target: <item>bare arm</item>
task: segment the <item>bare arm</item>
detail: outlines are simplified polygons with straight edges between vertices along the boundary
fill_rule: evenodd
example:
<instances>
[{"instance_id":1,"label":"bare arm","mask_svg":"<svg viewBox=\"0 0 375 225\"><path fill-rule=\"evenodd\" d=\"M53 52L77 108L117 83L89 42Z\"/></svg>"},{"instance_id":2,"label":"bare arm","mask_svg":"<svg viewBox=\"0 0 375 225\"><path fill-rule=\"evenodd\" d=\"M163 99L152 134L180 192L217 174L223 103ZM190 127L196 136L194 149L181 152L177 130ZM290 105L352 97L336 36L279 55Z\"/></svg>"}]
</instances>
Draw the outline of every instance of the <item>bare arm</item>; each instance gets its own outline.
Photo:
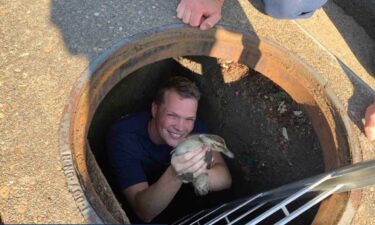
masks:
<instances>
[{"instance_id":1,"label":"bare arm","mask_svg":"<svg viewBox=\"0 0 375 225\"><path fill-rule=\"evenodd\" d=\"M166 171L162 175L154 184L150 185L146 182L139 183L126 188L123 192L127 200L130 204L133 210L137 215L141 219L145 222L149 222L162 212L170 203L182 185L182 181L176 175L186 172L190 172L195 173L202 168L205 164L203 159L206 151L207 150L203 149L200 151L182 155L181 157L177 157L172 161L172 165L168 167Z\"/></svg>"},{"instance_id":2,"label":"bare arm","mask_svg":"<svg viewBox=\"0 0 375 225\"><path fill-rule=\"evenodd\" d=\"M174 172L170 166L168 168L155 184L150 185L146 182L139 183L129 187L123 191L124 194L137 216L145 222L149 222L164 210L172 200L175 195L183 183L177 178Z\"/></svg>"}]
</instances>

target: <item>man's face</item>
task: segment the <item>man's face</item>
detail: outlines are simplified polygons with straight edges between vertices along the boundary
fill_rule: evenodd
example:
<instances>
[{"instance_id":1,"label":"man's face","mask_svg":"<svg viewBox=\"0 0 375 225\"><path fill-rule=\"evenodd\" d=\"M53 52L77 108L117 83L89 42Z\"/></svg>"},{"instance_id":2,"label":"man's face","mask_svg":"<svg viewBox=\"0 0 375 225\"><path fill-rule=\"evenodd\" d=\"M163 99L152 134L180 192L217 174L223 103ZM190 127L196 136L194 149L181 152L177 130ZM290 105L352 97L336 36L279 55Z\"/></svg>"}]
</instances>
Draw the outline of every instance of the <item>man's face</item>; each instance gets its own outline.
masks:
<instances>
[{"instance_id":1,"label":"man's face","mask_svg":"<svg viewBox=\"0 0 375 225\"><path fill-rule=\"evenodd\" d=\"M194 126L198 104L197 100L190 98L183 98L176 93L175 91L171 90L167 90L164 95L164 101L158 105L155 103L152 104L152 115L155 120L156 124L156 129L158 133L159 138L166 144L170 146L175 147L191 132Z\"/></svg>"}]
</instances>

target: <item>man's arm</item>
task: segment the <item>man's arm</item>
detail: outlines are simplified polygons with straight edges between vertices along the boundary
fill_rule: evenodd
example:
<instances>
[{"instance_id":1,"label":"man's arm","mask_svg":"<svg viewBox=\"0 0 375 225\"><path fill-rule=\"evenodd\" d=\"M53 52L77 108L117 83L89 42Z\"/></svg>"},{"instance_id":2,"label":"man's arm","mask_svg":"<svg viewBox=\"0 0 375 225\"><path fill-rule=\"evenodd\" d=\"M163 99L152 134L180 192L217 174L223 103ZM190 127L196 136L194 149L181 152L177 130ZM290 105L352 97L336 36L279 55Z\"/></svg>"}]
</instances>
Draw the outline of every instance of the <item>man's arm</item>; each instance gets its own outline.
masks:
<instances>
[{"instance_id":1,"label":"man's arm","mask_svg":"<svg viewBox=\"0 0 375 225\"><path fill-rule=\"evenodd\" d=\"M190 25L194 27L198 27L202 30L206 30L211 28L220 21L221 17L221 10L224 0L181 0L177 8L177 17L185 23Z\"/></svg>"},{"instance_id":2,"label":"man's arm","mask_svg":"<svg viewBox=\"0 0 375 225\"><path fill-rule=\"evenodd\" d=\"M149 222L164 210L170 203L181 186L183 182L176 175L183 173L182 171L199 175L206 164L203 159L207 150L203 149L199 151L177 157L172 161L172 165L168 167L166 171L162 175L154 184L150 185L146 182L142 182L131 186L125 189L123 192L127 200L138 217L145 222ZM176 169L176 165L178 164Z\"/></svg>"},{"instance_id":3,"label":"man's arm","mask_svg":"<svg viewBox=\"0 0 375 225\"><path fill-rule=\"evenodd\" d=\"M170 166L168 168L155 184L150 185L146 182L139 183L131 186L123 191L124 195L139 218L145 222L149 222L162 212L168 205L170 203L182 184L182 183L176 176L174 172Z\"/></svg>"}]
</instances>

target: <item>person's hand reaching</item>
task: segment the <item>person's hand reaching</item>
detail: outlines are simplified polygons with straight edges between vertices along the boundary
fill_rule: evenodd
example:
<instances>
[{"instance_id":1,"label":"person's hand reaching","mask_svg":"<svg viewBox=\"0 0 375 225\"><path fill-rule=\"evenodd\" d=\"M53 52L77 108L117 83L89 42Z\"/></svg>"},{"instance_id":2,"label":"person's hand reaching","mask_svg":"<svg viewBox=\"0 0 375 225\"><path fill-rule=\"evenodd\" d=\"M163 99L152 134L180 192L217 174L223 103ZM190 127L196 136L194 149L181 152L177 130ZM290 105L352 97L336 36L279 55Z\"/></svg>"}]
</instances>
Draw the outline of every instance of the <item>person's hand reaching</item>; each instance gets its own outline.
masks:
<instances>
[{"instance_id":1,"label":"person's hand reaching","mask_svg":"<svg viewBox=\"0 0 375 225\"><path fill-rule=\"evenodd\" d=\"M211 28L220 21L221 17L221 10L224 0L181 0L177 8L177 17L182 20L186 24L188 24L194 27L198 27L202 30L206 30Z\"/></svg>"}]
</instances>

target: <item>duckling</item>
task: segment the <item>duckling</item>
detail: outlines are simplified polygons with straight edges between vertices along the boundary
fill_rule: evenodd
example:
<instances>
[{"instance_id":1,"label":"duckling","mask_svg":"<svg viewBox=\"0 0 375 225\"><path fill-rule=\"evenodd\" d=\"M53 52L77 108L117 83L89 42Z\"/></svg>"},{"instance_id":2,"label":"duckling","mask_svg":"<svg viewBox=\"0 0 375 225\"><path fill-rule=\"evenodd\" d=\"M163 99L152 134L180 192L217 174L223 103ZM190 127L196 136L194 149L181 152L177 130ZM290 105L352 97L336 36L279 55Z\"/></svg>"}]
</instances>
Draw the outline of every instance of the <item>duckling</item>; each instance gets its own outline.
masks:
<instances>
[{"instance_id":1,"label":"duckling","mask_svg":"<svg viewBox=\"0 0 375 225\"><path fill-rule=\"evenodd\" d=\"M190 135L184 140L176 146L176 147L172 152L172 157L182 155L188 152L193 151L200 150L203 145L207 146L208 149L204 159L207 164L208 170L212 165L213 160L213 156L212 151L216 151L221 152L230 158L234 158L234 154L230 151L228 149L225 143L224 139L217 135L209 134L193 134L195 135ZM193 182L192 183L194 187L196 195L205 195L209 192L208 177L207 173L200 174L198 177L194 178L192 173L187 173L177 176L185 183Z\"/></svg>"}]
</instances>

